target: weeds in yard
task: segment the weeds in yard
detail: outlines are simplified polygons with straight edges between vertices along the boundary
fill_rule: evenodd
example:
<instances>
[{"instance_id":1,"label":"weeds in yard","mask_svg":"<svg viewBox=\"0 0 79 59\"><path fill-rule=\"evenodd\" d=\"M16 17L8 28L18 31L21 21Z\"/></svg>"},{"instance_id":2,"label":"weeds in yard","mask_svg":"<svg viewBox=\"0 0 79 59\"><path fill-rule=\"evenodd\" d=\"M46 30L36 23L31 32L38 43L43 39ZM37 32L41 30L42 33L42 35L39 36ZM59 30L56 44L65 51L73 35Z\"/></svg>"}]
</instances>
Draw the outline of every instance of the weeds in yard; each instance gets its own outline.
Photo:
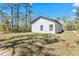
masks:
<instances>
[{"instance_id":1,"label":"weeds in yard","mask_svg":"<svg viewBox=\"0 0 79 59\"><path fill-rule=\"evenodd\" d=\"M6 48L12 48L13 50L12 55L24 55L22 56L28 55L26 56L33 55L39 55L37 56L42 55L53 55L53 53L48 53L51 51L49 49L45 48L45 45L53 43L58 42L58 40L54 35L50 34L42 34L38 33L40 34L36 33L30 33L32 34L28 33L26 34L21 34L9 36L9 38L5 39L7 38L2 38L0 39L4 44ZM46 50L48 50L48 52L46 53L45 49ZM45 52L43 52L44 50ZM7 34L7 36L8 36L8 35ZM4 35L4 37L5 37L5 36Z\"/></svg>"}]
</instances>

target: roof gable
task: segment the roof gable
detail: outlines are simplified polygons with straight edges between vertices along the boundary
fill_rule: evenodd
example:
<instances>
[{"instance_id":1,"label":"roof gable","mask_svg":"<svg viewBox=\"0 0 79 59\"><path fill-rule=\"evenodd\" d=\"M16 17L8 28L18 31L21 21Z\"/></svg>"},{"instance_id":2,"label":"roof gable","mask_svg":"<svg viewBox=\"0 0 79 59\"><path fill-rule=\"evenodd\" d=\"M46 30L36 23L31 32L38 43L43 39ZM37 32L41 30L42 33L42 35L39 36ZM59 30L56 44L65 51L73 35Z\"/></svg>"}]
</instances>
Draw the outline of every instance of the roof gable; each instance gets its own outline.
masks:
<instances>
[{"instance_id":1,"label":"roof gable","mask_svg":"<svg viewBox=\"0 0 79 59\"><path fill-rule=\"evenodd\" d=\"M46 20L58 23L61 25L63 25L57 21L53 19L52 19L45 17L41 16L39 17L32 22L32 25L34 23L41 18L45 19Z\"/></svg>"}]
</instances>

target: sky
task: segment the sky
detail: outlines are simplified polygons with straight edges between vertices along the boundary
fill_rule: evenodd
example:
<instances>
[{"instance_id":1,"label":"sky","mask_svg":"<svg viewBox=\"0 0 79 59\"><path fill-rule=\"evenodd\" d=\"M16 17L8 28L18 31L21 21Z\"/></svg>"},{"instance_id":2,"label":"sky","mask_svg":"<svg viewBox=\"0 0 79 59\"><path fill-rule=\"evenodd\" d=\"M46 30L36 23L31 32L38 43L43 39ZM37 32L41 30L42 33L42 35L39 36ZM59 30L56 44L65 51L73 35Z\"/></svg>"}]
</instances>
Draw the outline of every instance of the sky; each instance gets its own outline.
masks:
<instances>
[{"instance_id":1,"label":"sky","mask_svg":"<svg viewBox=\"0 0 79 59\"><path fill-rule=\"evenodd\" d=\"M33 3L32 5L35 18L37 15L37 17L40 16L46 16L47 17L56 19L58 17L63 16L67 16L71 17L73 14L73 12L77 12L76 11L74 6L77 6L75 7L79 6L79 4L69 3Z\"/></svg>"},{"instance_id":2,"label":"sky","mask_svg":"<svg viewBox=\"0 0 79 59\"><path fill-rule=\"evenodd\" d=\"M67 16L73 18L74 16L73 15L76 11L76 7L79 7L79 3L32 3L32 6L33 16L32 19L35 20L33 18L35 18L35 19L40 16L43 16L48 17L52 19L56 19L58 17L63 16ZM24 13L26 12L24 10L21 6L20 11L22 11ZM6 10L4 12L10 13L10 11ZM0 7L2 7L3 4L4 6L4 3L2 3L1 5L0 3Z\"/></svg>"}]
</instances>

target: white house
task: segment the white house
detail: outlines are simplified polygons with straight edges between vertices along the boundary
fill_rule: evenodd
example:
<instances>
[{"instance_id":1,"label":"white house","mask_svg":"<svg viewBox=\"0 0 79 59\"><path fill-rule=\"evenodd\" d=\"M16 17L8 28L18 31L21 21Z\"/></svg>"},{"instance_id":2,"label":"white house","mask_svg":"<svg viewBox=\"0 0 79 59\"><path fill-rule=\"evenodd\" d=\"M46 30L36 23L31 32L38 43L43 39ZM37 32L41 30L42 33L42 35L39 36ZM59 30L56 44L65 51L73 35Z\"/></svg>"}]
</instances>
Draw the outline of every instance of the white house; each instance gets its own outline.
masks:
<instances>
[{"instance_id":1,"label":"white house","mask_svg":"<svg viewBox=\"0 0 79 59\"><path fill-rule=\"evenodd\" d=\"M32 32L45 33L50 33L54 34L62 31L62 24L57 21L53 19L48 18L41 16L39 17L32 22Z\"/></svg>"}]
</instances>

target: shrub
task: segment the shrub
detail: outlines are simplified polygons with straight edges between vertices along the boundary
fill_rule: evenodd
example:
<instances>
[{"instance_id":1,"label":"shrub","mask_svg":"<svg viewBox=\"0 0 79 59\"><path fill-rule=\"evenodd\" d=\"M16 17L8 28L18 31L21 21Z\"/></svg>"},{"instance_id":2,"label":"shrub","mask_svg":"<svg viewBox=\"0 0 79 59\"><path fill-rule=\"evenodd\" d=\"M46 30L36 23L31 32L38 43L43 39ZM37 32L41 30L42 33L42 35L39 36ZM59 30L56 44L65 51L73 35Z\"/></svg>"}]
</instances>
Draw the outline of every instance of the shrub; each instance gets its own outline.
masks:
<instances>
[{"instance_id":1,"label":"shrub","mask_svg":"<svg viewBox=\"0 0 79 59\"><path fill-rule=\"evenodd\" d=\"M58 42L60 41L56 38L52 38L54 39L45 39L46 43L49 44Z\"/></svg>"},{"instance_id":2,"label":"shrub","mask_svg":"<svg viewBox=\"0 0 79 59\"><path fill-rule=\"evenodd\" d=\"M72 22L68 22L64 24L64 30L71 31L75 30L75 26Z\"/></svg>"}]
</instances>

